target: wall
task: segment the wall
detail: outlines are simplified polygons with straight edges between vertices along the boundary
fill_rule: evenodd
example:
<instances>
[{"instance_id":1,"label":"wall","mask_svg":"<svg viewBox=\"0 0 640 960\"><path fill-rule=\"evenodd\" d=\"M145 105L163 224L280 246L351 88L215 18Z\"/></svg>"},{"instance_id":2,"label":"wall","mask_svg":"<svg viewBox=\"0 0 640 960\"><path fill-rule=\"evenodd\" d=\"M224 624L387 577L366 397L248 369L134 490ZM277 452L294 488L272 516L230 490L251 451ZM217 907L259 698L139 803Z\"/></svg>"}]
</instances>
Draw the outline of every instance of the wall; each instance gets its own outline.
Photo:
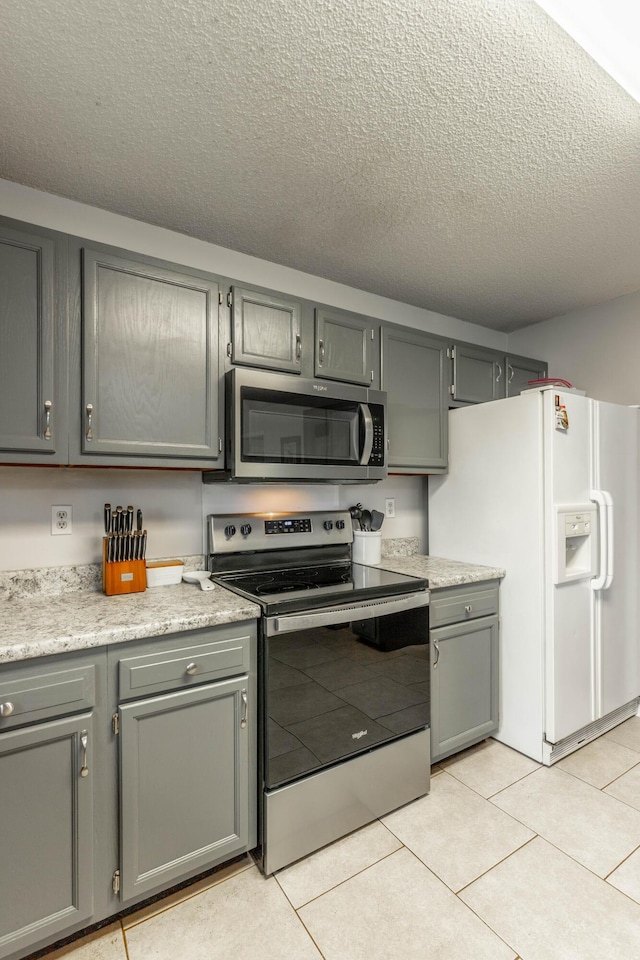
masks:
<instances>
[{"instance_id":1,"label":"wall","mask_svg":"<svg viewBox=\"0 0 640 960\"><path fill-rule=\"evenodd\" d=\"M384 521L383 537L418 537L426 543L426 515L423 477L393 477L378 484L363 486L302 485L298 487L202 485L200 472L0 466L0 570L87 563L100 561L104 502L142 507L149 532L148 553L150 557L198 554L204 551L204 519L208 513L276 509L299 510L347 507L358 500L368 507L383 510L385 497L395 497L397 518ZM468 323L360 291L101 210L0 180L0 215L155 256L252 283L440 334L504 349L506 336ZM73 534L53 537L49 529L52 504L73 506Z\"/></svg>"},{"instance_id":2,"label":"wall","mask_svg":"<svg viewBox=\"0 0 640 960\"><path fill-rule=\"evenodd\" d=\"M588 395L596 399L630 405L640 403L640 379L639 372L640 350L640 291L528 327L509 336L509 350L517 354L543 358L549 360L549 375L569 380L573 385L587 391Z\"/></svg>"}]
</instances>

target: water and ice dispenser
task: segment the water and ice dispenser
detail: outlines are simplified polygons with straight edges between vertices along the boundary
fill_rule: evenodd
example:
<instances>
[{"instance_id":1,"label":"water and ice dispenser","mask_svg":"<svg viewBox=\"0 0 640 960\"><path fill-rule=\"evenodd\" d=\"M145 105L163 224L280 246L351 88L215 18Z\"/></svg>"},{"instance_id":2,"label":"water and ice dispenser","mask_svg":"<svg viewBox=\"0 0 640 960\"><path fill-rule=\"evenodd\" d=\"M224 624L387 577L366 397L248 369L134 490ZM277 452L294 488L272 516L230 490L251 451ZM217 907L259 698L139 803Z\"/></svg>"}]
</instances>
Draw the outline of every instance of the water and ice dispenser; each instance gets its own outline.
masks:
<instances>
[{"instance_id":1,"label":"water and ice dispenser","mask_svg":"<svg viewBox=\"0 0 640 960\"><path fill-rule=\"evenodd\" d=\"M581 505L556 506L556 521L557 525L556 574L554 582L558 584L595 577L598 573L597 526L598 507L592 502Z\"/></svg>"}]
</instances>

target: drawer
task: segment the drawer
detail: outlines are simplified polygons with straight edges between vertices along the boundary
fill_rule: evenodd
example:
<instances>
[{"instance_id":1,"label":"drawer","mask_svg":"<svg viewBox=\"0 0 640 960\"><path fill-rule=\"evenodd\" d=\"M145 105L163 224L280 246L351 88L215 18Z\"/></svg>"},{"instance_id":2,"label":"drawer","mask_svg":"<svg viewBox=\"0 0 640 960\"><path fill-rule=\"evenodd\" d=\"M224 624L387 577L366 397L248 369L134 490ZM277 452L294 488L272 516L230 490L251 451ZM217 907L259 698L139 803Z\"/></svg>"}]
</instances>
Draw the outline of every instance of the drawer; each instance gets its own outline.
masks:
<instances>
[{"instance_id":1,"label":"drawer","mask_svg":"<svg viewBox=\"0 0 640 960\"><path fill-rule=\"evenodd\" d=\"M178 647L172 650L121 659L118 666L120 700L136 698L248 673L250 664L250 634L219 640Z\"/></svg>"},{"instance_id":2,"label":"drawer","mask_svg":"<svg viewBox=\"0 0 640 960\"><path fill-rule=\"evenodd\" d=\"M0 678L0 701L5 711L10 708L9 716L0 716L0 731L41 720L58 717L88 709L95 705L95 667L91 665L68 669L53 669L38 675L8 679Z\"/></svg>"},{"instance_id":3,"label":"drawer","mask_svg":"<svg viewBox=\"0 0 640 960\"><path fill-rule=\"evenodd\" d=\"M477 585L470 588L448 588L431 592L430 611L430 624L431 628L497 614L498 610L498 584L493 584Z\"/></svg>"}]
</instances>

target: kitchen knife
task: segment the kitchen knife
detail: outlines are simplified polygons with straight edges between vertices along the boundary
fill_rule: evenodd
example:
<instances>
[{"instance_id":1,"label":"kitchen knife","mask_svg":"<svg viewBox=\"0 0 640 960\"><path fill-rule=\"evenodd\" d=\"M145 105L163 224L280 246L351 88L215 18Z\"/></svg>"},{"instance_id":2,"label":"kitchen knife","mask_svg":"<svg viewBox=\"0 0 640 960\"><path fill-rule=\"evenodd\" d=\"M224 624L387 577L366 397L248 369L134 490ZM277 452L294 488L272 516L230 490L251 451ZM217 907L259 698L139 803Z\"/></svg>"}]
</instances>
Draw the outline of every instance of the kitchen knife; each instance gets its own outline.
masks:
<instances>
[{"instance_id":1,"label":"kitchen knife","mask_svg":"<svg viewBox=\"0 0 640 960\"><path fill-rule=\"evenodd\" d=\"M137 509L137 531L141 534L143 527L143 514L141 509Z\"/></svg>"},{"instance_id":2,"label":"kitchen knife","mask_svg":"<svg viewBox=\"0 0 640 960\"><path fill-rule=\"evenodd\" d=\"M111 528L111 503L105 503L104 508L104 514L105 534L109 535Z\"/></svg>"},{"instance_id":3,"label":"kitchen knife","mask_svg":"<svg viewBox=\"0 0 640 960\"><path fill-rule=\"evenodd\" d=\"M122 516L123 508L119 504L116 508L115 518L114 525L114 532L119 535L122 531Z\"/></svg>"},{"instance_id":4,"label":"kitchen knife","mask_svg":"<svg viewBox=\"0 0 640 960\"><path fill-rule=\"evenodd\" d=\"M146 556L147 532L145 529L142 533L141 554L141 559L144 559Z\"/></svg>"},{"instance_id":5,"label":"kitchen knife","mask_svg":"<svg viewBox=\"0 0 640 960\"><path fill-rule=\"evenodd\" d=\"M127 533L131 533L133 529L133 516L134 508L131 504L127 507L126 530Z\"/></svg>"}]
</instances>

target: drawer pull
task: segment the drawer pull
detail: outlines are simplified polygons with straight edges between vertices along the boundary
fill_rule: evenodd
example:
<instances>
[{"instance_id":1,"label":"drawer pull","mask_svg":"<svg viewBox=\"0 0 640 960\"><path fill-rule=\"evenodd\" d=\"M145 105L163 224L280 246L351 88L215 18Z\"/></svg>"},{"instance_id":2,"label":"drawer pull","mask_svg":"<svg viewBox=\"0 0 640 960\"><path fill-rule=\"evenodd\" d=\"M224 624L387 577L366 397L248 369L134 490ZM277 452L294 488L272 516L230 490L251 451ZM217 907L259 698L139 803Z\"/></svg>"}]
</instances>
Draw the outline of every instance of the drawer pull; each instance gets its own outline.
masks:
<instances>
[{"instance_id":1,"label":"drawer pull","mask_svg":"<svg viewBox=\"0 0 640 960\"><path fill-rule=\"evenodd\" d=\"M439 647L438 641L434 640L433 642L435 654L435 657L433 665L434 669L436 669L439 661L440 652Z\"/></svg>"},{"instance_id":2,"label":"drawer pull","mask_svg":"<svg viewBox=\"0 0 640 960\"><path fill-rule=\"evenodd\" d=\"M186 669L186 673L190 676L196 675L198 670L198 665L194 662L192 662L187 665Z\"/></svg>"},{"instance_id":3,"label":"drawer pull","mask_svg":"<svg viewBox=\"0 0 640 960\"><path fill-rule=\"evenodd\" d=\"M240 725L242 729L246 728L247 724L248 706L248 698L246 689L242 689L241 693L241 697L243 709Z\"/></svg>"},{"instance_id":4,"label":"drawer pull","mask_svg":"<svg viewBox=\"0 0 640 960\"><path fill-rule=\"evenodd\" d=\"M14 704L8 701L0 704L0 717L7 717L11 715L14 711Z\"/></svg>"},{"instance_id":5,"label":"drawer pull","mask_svg":"<svg viewBox=\"0 0 640 960\"><path fill-rule=\"evenodd\" d=\"M83 760L80 775L82 778L86 778L89 772L87 762L88 736L87 730L81 730L80 740L83 756Z\"/></svg>"},{"instance_id":6,"label":"drawer pull","mask_svg":"<svg viewBox=\"0 0 640 960\"><path fill-rule=\"evenodd\" d=\"M471 604L465 606L465 612L468 616L471 613L473 608Z\"/></svg>"}]
</instances>

